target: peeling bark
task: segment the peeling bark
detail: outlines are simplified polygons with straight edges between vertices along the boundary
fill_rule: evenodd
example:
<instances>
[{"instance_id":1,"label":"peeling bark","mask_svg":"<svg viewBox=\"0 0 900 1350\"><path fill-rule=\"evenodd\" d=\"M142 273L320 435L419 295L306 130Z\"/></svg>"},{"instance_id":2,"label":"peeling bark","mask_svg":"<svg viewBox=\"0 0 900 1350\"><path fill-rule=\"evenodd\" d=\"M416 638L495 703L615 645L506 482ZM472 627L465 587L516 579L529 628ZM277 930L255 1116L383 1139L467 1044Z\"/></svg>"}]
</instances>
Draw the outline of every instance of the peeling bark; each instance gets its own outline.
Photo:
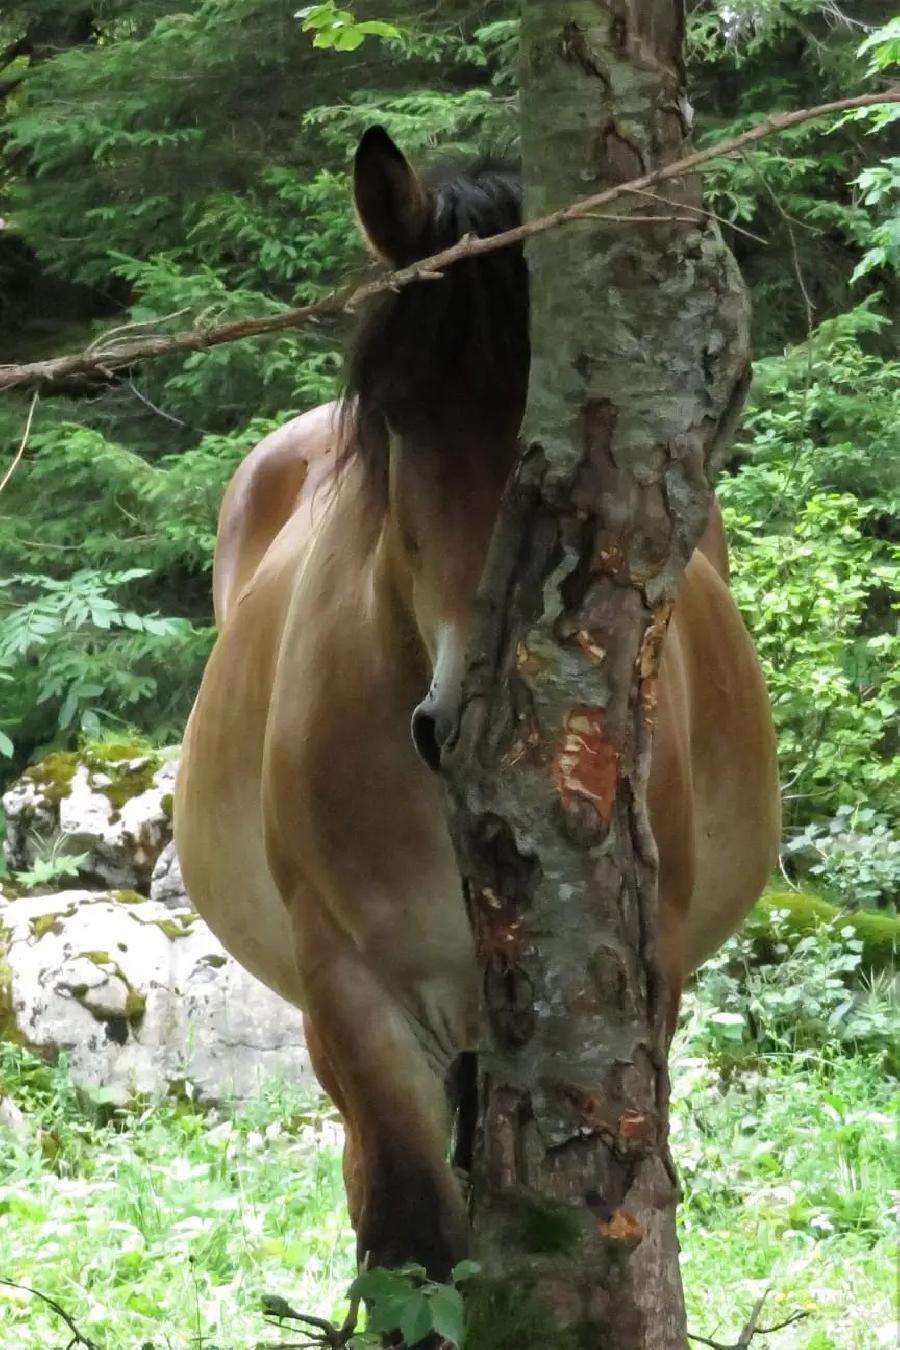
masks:
<instances>
[{"instance_id":1,"label":"peeling bark","mask_svg":"<svg viewBox=\"0 0 900 1350\"><path fill-rule=\"evenodd\" d=\"M673 204L700 204L696 180L675 178L645 208L668 219L639 229L592 219L529 241L533 355L523 454L495 534L480 598L459 743L448 765L453 829L484 975L479 1114L472 1177L472 1231L486 1277L474 1308L474 1345L507 1346L496 1316L511 1285L528 1306L527 1329L515 1328L516 1349L666 1350L687 1345L674 1222L677 1188L669 1155L665 993L656 954L656 851L647 815L646 788L660 651L678 578L708 517L711 473L733 426L748 379L747 301L736 267L711 221L673 221ZM523 142L528 217L673 162L685 155L690 119L682 68L683 16L678 0L523 0L522 68Z\"/></svg>"}]
</instances>

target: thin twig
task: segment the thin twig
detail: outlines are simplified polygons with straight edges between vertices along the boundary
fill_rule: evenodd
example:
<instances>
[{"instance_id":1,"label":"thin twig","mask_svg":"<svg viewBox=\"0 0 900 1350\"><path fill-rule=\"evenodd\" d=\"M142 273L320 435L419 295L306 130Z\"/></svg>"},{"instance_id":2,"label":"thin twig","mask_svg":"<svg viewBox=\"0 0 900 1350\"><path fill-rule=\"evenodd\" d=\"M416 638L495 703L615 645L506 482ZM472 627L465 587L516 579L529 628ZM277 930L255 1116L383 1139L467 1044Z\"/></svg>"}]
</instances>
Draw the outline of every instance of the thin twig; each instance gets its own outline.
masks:
<instances>
[{"instance_id":1,"label":"thin twig","mask_svg":"<svg viewBox=\"0 0 900 1350\"><path fill-rule=\"evenodd\" d=\"M753 174L761 184L784 221L789 237L795 276L805 305L807 324L807 337L811 336L814 325L813 317L815 308L808 291L802 271L793 225L795 219L787 211L766 177L750 159L741 154ZM797 219L796 223L804 224Z\"/></svg>"},{"instance_id":2,"label":"thin twig","mask_svg":"<svg viewBox=\"0 0 900 1350\"><path fill-rule=\"evenodd\" d=\"M6 487L22 458L29 438L34 412L39 399L39 391L35 390L31 402L23 436L12 462L0 482L0 495Z\"/></svg>"},{"instance_id":3,"label":"thin twig","mask_svg":"<svg viewBox=\"0 0 900 1350\"><path fill-rule=\"evenodd\" d=\"M793 1323L806 1318L809 1314L805 1311L796 1312L781 1322L765 1328L759 1326L759 1319L764 1305L771 1291L768 1287L755 1303L748 1319L740 1333L737 1342L728 1344L688 1332L688 1340L711 1347L711 1350L746 1350L757 1335L762 1336L771 1334Z\"/></svg>"},{"instance_id":4,"label":"thin twig","mask_svg":"<svg viewBox=\"0 0 900 1350\"><path fill-rule=\"evenodd\" d=\"M129 379L128 382L129 387L136 398L154 413L160 417L181 427L186 427L187 425L183 420L172 414L167 412L156 405L139 390L135 385L133 380Z\"/></svg>"},{"instance_id":5,"label":"thin twig","mask_svg":"<svg viewBox=\"0 0 900 1350\"><path fill-rule=\"evenodd\" d=\"M181 317L190 312L190 307L183 307L166 315L156 316L143 320L132 320L107 330L91 341L85 350L90 352L100 347L105 347L113 337L120 342L121 335L139 329L150 327L157 327L163 323Z\"/></svg>"},{"instance_id":6,"label":"thin twig","mask_svg":"<svg viewBox=\"0 0 900 1350\"><path fill-rule=\"evenodd\" d=\"M116 344L114 351L102 349L31 363L0 366L0 391L72 376L109 377L111 372L143 359L187 351L203 350L235 340L297 328L323 316L342 313L372 297L432 277L461 260L485 255L573 221L620 198L625 193L638 191L692 173L717 159L733 155L745 146L814 119L861 108L900 103L900 86L882 93L860 95L801 110L770 116L739 136L702 149L640 177L612 187L509 230L484 238L467 238L433 256L374 281L355 286L343 284L316 302L273 315L255 316L192 329L169 337L158 335Z\"/></svg>"},{"instance_id":7,"label":"thin twig","mask_svg":"<svg viewBox=\"0 0 900 1350\"><path fill-rule=\"evenodd\" d=\"M696 213L703 217L709 218L746 237L762 245L768 245L769 241L761 236L750 231L725 217L719 215L708 208L688 203L679 203L680 208ZM644 189L631 189L637 194L671 205L669 199L660 194Z\"/></svg>"},{"instance_id":8,"label":"thin twig","mask_svg":"<svg viewBox=\"0 0 900 1350\"><path fill-rule=\"evenodd\" d=\"M41 1300L53 1310L66 1324L73 1336L65 1350L69 1350L75 1346L81 1346L88 1350L99 1350L97 1343L83 1335L69 1314L54 1300L40 1291L25 1285L0 1278L0 1285L23 1291Z\"/></svg>"}]
</instances>

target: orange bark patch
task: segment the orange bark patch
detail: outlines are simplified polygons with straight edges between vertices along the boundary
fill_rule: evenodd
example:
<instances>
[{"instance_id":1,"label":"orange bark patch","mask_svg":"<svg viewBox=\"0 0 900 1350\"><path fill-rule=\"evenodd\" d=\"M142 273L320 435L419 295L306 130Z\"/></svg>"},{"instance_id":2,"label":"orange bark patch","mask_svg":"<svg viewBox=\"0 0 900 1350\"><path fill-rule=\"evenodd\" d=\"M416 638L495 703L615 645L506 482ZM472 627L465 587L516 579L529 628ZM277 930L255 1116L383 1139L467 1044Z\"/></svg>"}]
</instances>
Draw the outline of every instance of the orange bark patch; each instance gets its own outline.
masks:
<instances>
[{"instance_id":1,"label":"orange bark patch","mask_svg":"<svg viewBox=\"0 0 900 1350\"><path fill-rule=\"evenodd\" d=\"M655 719L658 694L658 674L662 651L662 646L668 627L672 611L672 605L667 603L657 606L654 612L653 620L643 636L639 658L640 694L642 707L646 720L652 723Z\"/></svg>"},{"instance_id":2,"label":"orange bark patch","mask_svg":"<svg viewBox=\"0 0 900 1350\"><path fill-rule=\"evenodd\" d=\"M588 630L582 628L577 630L575 635L578 645L588 658L596 664L600 664L605 659L606 650L603 646L596 642Z\"/></svg>"},{"instance_id":3,"label":"orange bark patch","mask_svg":"<svg viewBox=\"0 0 900 1350\"><path fill-rule=\"evenodd\" d=\"M610 1240L635 1244L639 1242L644 1235L640 1224L634 1216L627 1211L621 1208L614 1211L609 1220L597 1219L596 1224L598 1230L602 1236Z\"/></svg>"},{"instance_id":4,"label":"orange bark patch","mask_svg":"<svg viewBox=\"0 0 900 1350\"><path fill-rule=\"evenodd\" d=\"M563 735L556 747L553 762L553 779L565 809L589 801L605 826L609 824L616 795L619 753L605 734L605 712L601 709L578 705L570 710L565 720Z\"/></svg>"},{"instance_id":5,"label":"orange bark patch","mask_svg":"<svg viewBox=\"0 0 900 1350\"><path fill-rule=\"evenodd\" d=\"M651 1138L654 1132L654 1122L645 1114L633 1108L629 1108L620 1115L618 1126L618 1134L620 1139L627 1141L642 1141Z\"/></svg>"},{"instance_id":6,"label":"orange bark patch","mask_svg":"<svg viewBox=\"0 0 900 1350\"><path fill-rule=\"evenodd\" d=\"M505 966L510 968L518 963L522 951L523 941L520 921L512 903L497 896L491 888L487 887L479 891L475 912L475 934L478 959L493 958Z\"/></svg>"}]
</instances>

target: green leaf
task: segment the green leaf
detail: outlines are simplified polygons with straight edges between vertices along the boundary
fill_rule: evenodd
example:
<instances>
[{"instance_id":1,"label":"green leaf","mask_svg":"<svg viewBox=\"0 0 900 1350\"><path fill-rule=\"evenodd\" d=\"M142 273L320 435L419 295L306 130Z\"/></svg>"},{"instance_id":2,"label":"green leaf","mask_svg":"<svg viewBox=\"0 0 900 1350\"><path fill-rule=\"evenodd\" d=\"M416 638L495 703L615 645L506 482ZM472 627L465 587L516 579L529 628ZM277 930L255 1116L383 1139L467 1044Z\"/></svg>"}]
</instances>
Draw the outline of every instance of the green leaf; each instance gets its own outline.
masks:
<instances>
[{"instance_id":1,"label":"green leaf","mask_svg":"<svg viewBox=\"0 0 900 1350\"><path fill-rule=\"evenodd\" d=\"M430 1333L435 1327L433 1316L433 1294L429 1296L430 1291L424 1289L412 1291L400 1309L399 1328L408 1345L412 1346Z\"/></svg>"},{"instance_id":2,"label":"green leaf","mask_svg":"<svg viewBox=\"0 0 900 1350\"><path fill-rule=\"evenodd\" d=\"M452 1279L455 1284L460 1284L477 1276L481 1270L481 1264L477 1261L469 1259L464 1259L455 1265L452 1271Z\"/></svg>"},{"instance_id":3,"label":"green leaf","mask_svg":"<svg viewBox=\"0 0 900 1350\"><path fill-rule=\"evenodd\" d=\"M430 1301L433 1329L458 1350L462 1350L464 1344L465 1328L463 1299L459 1291L450 1285L439 1285L433 1290Z\"/></svg>"}]
</instances>

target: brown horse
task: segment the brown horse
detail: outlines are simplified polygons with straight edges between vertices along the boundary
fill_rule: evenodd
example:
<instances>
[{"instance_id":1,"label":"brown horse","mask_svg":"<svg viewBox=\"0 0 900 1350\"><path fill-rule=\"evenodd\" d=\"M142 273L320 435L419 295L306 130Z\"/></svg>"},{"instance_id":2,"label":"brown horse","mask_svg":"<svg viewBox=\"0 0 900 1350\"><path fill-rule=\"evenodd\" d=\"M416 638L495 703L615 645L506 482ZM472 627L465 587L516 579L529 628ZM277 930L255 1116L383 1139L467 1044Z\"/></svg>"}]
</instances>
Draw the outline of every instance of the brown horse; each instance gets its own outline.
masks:
<instances>
[{"instance_id":1,"label":"brown horse","mask_svg":"<svg viewBox=\"0 0 900 1350\"><path fill-rule=\"evenodd\" d=\"M454 1064L474 1044L477 972L437 775L443 749L454 738L470 611L500 501L515 456L529 373L527 276L521 251L504 249L377 301L363 323L351 355L346 400L305 414L264 440L240 466L222 503L214 577L218 637L187 729L176 802L176 837L185 879L200 912L242 965L303 1009L312 1064L346 1123L345 1180L360 1252L375 1266L417 1261L441 1278L465 1249L466 1221L459 1186L446 1158ZM779 806L773 732L767 696L751 643L727 588L727 553L717 508L681 582L660 673L649 803L659 852L661 948L674 1011L686 976L732 932L761 891L777 853ZM472 233L493 234L519 221L521 188L512 170L488 163L432 182L419 178L385 133L374 128L362 140L355 161L355 204L369 241L391 264L402 265Z\"/></svg>"}]
</instances>

